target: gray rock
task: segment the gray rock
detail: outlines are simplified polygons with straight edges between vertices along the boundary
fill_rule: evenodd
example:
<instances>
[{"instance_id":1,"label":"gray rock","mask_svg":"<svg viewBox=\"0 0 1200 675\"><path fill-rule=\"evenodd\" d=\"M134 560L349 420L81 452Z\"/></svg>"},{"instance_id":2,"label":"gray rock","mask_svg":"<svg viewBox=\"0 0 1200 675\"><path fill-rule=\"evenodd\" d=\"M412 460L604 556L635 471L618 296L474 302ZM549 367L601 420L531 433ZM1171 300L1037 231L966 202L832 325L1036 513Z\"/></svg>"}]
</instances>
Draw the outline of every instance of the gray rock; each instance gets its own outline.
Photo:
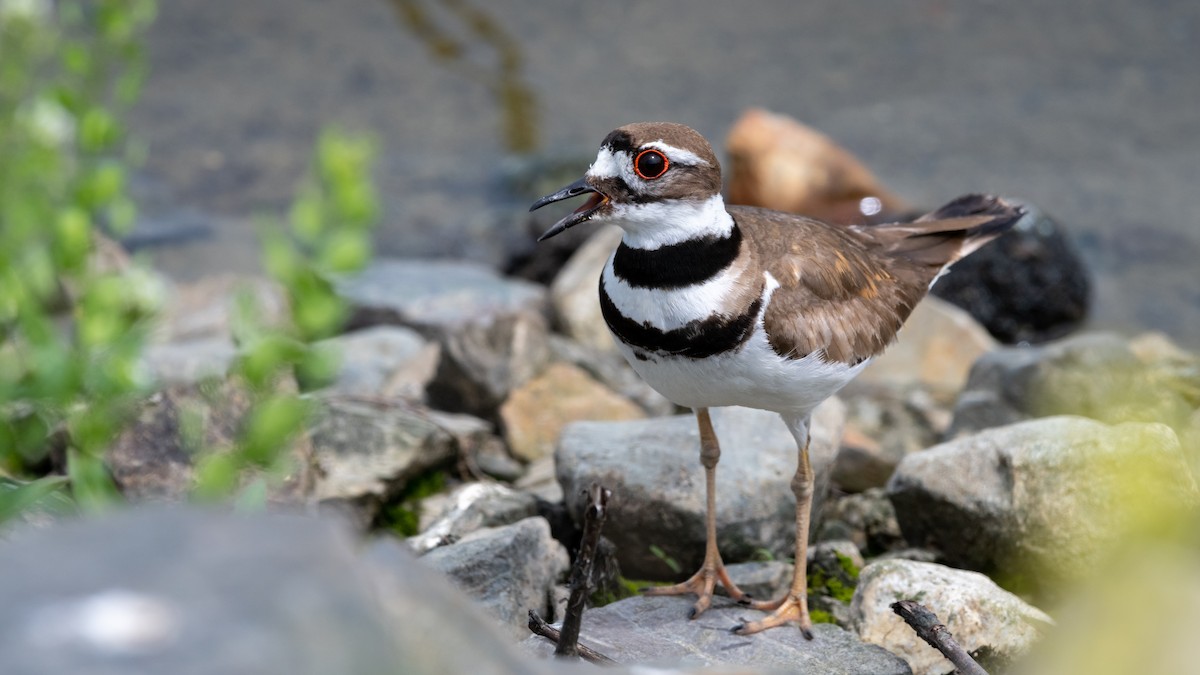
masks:
<instances>
[{"instance_id":1,"label":"gray rock","mask_svg":"<svg viewBox=\"0 0 1200 675\"><path fill-rule=\"evenodd\" d=\"M598 351L615 352L615 344L600 310L598 289L599 279L605 263L620 242L624 232L618 227L610 225L595 231L583 246L576 251L558 273L550 287L550 297L556 323L562 332L580 343Z\"/></svg>"},{"instance_id":2,"label":"gray rock","mask_svg":"<svg viewBox=\"0 0 1200 675\"><path fill-rule=\"evenodd\" d=\"M375 326L326 340L318 345L336 350L340 358L340 366L335 379L329 388L342 393L363 396L397 397L415 401L423 401L425 388L432 379L437 368L439 348L411 329L398 326Z\"/></svg>"},{"instance_id":3,"label":"gray rock","mask_svg":"<svg viewBox=\"0 0 1200 675\"><path fill-rule=\"evenodd\" d=\"M546 307L546 292L542 286L521 280L505 279L485 265L461 261L376 258L362 273L338 283L338 291L353 308L352 325L365 326L384 324L409 326L428 336L436 336L485 319L527 312L542 314Z\"/></svg>"},{"instance_id":4,"label":"gray rock","mask_svg":"<svg viewBox=\"0 0 1200 675\"><path fill-rule=\"evenodd\" d=\"M211 377L223 378L237 356L237 350L232 340L226 336L211 336L186 341L147 345L142 356L143 366L156 383L161 385L190 384Z\"/></svg>"},{"instance_id":5,"label":"gray rock","mask_svg":"<svg viewBox=\"0 0 1200 675\"><path fill-rule=\"evenodd\" d=\"M428 402L441 409L468 413L491 419L496 417L497 409L513 389L535 377L550 362L549 332L544 316L531 312L523 312L482 319L440 336L442 355L434 378L427 389Z\"/></svg>"},{"instance_id":6,"label":"gray rock","mask_svg":"<svg viewBox=\"0 0 1200 675\"><path fill-rule=\"evenodd\" d=\"M410 662L428 662L433 645L398 639L408 629L387 620L348 537L329 523L294 516L246 516L179 509L160 509L118 513L98 520L75 521L18 536L0 546L0 665L6 675L126 674L279 673L313 674L401 672Z\"/></svg>"},{"instance_id":7,"label":"gray rock","mask_svg":"<svg viewBox=\"0 0 1200 675\"><path fill-rule=\"evenodd\" d=\"M905 457L887 488L906 539L914 545L940 550L949 564L995 574L1015 585L1046 592L1065 582L1085 578L1112 546L1120 544L1129 533L1197 503L1198 494L1174 433L1166 425L1129 423L1111 427L1089 419L1065 416L1039 419L989 430Z\"/></svg>"},{"instance_id":8,"label":"gray rock","mask_svg":"<svg viewBox=\"0 0 1200 675\"><path fill-rule=\"evenodd\" d=\"M524 470L521 464L511 457L502 439L494 433L494 428L491 423L468 414L450 413L429 409L427 413L431 421L453 436L457 444L459 457L465 462L472 473L476 475L481 473L503 480L514 480L522 474Z\"/></svg>"},{"instance_id":9,"label":"gray rock","mask_svg":"<svg viewBox=\"0 0 1200 675\"><path fill-rule=\"evenodd\" d=\"M580 642L624 664L668 668L696 669L706 667L751 668L753 672L777 672L845 675L855 673L866 675L906 674L911 672L903 660L881 648L861 642L854 634L831 624L815 624L813 641L805 640L798 629L787 627L773 629L751 636L736 636L728 630L755 612L719 602L694 621L687 618L693 599L667 596L663 597L634 597L584 612ZM543 638L535 636L526 639L522 646L533 653L546 656L553 652L553 646Z\"/></svg>"},{"instance_id":10,"label":"gray rock","mask_svg":"<svg viewBox=\"0 0 1200 675\"><path fill-rule=\"evenodd\" d=\"M401 490L408 481L422 473L452 460L460 451L459 440L440 423L436 414L404 403L379 400L367 400L335 394L323 394L317 397L318 409L310 429L317 475L315 494L318 499L352 503L361 509L360 516L366 522L372 518L380 503Z\"/></svg>"},{"instance_id":11,"label":"gray rock","mask_svg":"<svg viewBox=\"0 0 1200 675\"><path fill-rule=\"evenodd\" d=\"M141 402L135 418L123 428L105 455L105 461L117 486L127 498L134 500L152 499L178 501L186 497L194 482L194 456L197 448L215 452L227 451L235 445L253 403L251 392L234 377L196 383L170 385ZM291 455L292 471L288 480L270 485L269 495L274 501L299 502L308 496L312 480L309 468L312 449L306 436L299 434L283 452ZM295 382L285 381L279 385L284 390L295 390Z\"/></svg>"},{"instance_id":12,"label":"gray rock","mask_svg":"<svg viewBox=\"0 0 1200 675\"><path fill-rule=\"evenodd\" d=\"M553 356L557 360L565 361L581 368L614 391L640 406L650 416L666 416L678 412L677 407L648 384L634 371L620 354L614 351L604 351L593 349L558 335L550 335L550 344Z\"/></svg>"},{"instance_id":13,"label":"gray rock","mask_svg":"<svg viewBox=\"0 0 1200 675\"><path fill-rule=\"evenodd\" d=\"M535 495L539 498L551 503L558 503L563 502L564 498L563 490L556 477L556 470L554 457L547 456L534 461L529 464L526 473L514 483L517 488Z\"/></svg>"},{"instance_id":14,"label":"gray rock","mask_svg":"<svg viewBox=\"0 0 1200 675\"><path fill-rule=\"evenodd\" d=\"M1055 415L1080 415L1111 424L1126 422L1160 422L1181 430L1197 404L1183 393L1200 385L1200 373L1177 370L1165 364L1143 362L1132 351L1128 340L1112 334L1094 333L1081 335L1043 346L1002 348L979 358L956 405L948 438L960 437L978 430L1036 417Z\"/></svg>"},{"instance_id":15,"label":"gray rock","mask_svg":"<svg viewBox=\"0 0 1200 675\"><path fill-rule=\"evenodd\" d=\"M901 547L905 544L896 515L895 510L884 489L872 488L858 494L842 495L828 500L820 521L818 539L835 541L848 539L855 544L863 555L876 556Z\"/></svg>"},{"instance_id":16,"label":"gray rock","mask_svg":"<svg viewBox=\"0 0 1200 675\"><path fill-rule=\"evenodd\" d=\"M944 675L954 671L954 666L939 652L920 639L891 609L891 604L900 600L915 599L936 615L963 648L974 655L984 667L995 672L1005 672L1012 660L1026 653L1054 622L1048 615L1001 588L984 575L934 564L896 559L873 563L862 570L851 608L855 630L865 642L878 645L903 658L917 675Z\"/></svg>"},{"instance_id":17,"label":"gray rock","mask_svg":"<svg viewBox=\"0 0 1200 675\"><path fill-rule=\"evenodd\" d=\"M259 277L230 274L219 274L175 286L152 333L153 341L159 343L187 342L216 338L226 340L232 346L240 296L248 298L253 304L256 319L267 325L278 325L286 320L288 309L286 293L276 282Z\"/></svg>"},{"instance_id":18,"label":"gray rock","mask_svg":"<svg viewBox=\"0 0 1200 675\"><path fill-rule=\"evenodd\" d=\"M728 564L726 569L732 580L739 589L755 598L764 599L780 597L788 588L792 580L793 565L779 560L769 560ZM717 592L724 594L724 587L718 587Z\"/></svg>"},{"instance_id":19,"label":"gray rock","mask_svg":"<svg viewBox=\"0 0 1200 675\"><path fill-rule=\"evenodd\" d=\"M565 428L556 457L558 478L566 496L578 494L596 482L614 491L604 532L617 546L620 565L627 578L664 579L692 573L701 564L705 539L704 474L699 462L699 440L696 422L691 414L668 418L621 422L579 422ZM794 474L798 454L794 440L776 413L742 408L723 408L712 411L714 426L721 443L722 455L717 471L717 522L719 546L728 563L753 559L761 548L780 558L793 555L795 501L789 485ZM823 496L844 417L843 404L835 400L822 405L814 415L810 455L817 480L816 511ZM581 522L573 499L566 500L574 519ZM674 572L667 560L674 561L680 570Z\"/></svg>"},{"instance_id":20,"label":"gray rock","mask_svg":"<svg viewBox=\"0 0 1200 675\"><path fill-rule=\"evenodd\" d=\"M525 281L503 278L484 265L464 262L419 260L382 259L374 261L363 273L339 283L338 291L353 307L352 326L359 327L383 324L409 326L440 345L441 355L436 373L427 390L428 401L436 408L491 418L510 390L536 375L549 362L548 329L546 318L546 291L542 286Z\"/></svg>"},{"instance_id":21,"label":"gray rock","mask_svg":"<svg viewBox=\"0 0 1200 675\"><path fill-rule=\"evenodd\" d=\"M542 615L549 614L552 588L569 567L569 558L565 548L551 537L549 525L544 518L532 517L506 526L475 531L453 544L436 548L419 559L424 563L448 575L455 584L507 628L512 637L524 637L527 633L527 611L532 609Z\"/></svg>"},{"instance_id":22,"label":"gray rock","mask_svg":"<svg viewBox=\"0 0 1200 675\"><path fill-rule=\"evenodd\" d=\"M416 554L422 554L440 546L454 543L466 535L481 528L506 525L537 515L537 502L535 496L506 487L500 484L476 482L463 485L436 500L430 499L422 502L421 515L422 522L421 533L406 540Z\"/></svg>"},{"instance_id":23,"label":"gray rock","mask_svg":"<svg viewBox=\"0 0 1200 675\"><path fill-rule=\"evenodd\" d=\"M949 411L932 397L927 389L918 386L858 386L840 396L847 406L847 432L843 437L834 468L833 479L838 486L851 493L885 485L900 460L906 455L929 447L939 441L949 422Z\"/></svg>"}]
</instances>

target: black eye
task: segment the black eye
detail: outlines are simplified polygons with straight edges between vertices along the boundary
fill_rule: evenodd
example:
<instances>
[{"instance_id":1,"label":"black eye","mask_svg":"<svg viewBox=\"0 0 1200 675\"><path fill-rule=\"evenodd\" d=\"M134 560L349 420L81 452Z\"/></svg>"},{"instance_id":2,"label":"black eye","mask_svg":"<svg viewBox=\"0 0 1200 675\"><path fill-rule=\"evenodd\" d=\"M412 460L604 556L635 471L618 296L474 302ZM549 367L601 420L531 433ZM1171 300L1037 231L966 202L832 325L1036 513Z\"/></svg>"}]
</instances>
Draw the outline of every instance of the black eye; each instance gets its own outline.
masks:
<instances>
[{"instance_id":1,"label":"black eye","mask_svg":"<svg viewBox=\"0 0 1200 675\"><path fill-rule=\"evenodd\" d=\"M659 178L666 172L669 167L669 161L663 153L654 149L648 149L640 152L636 157L634 161L634 165L635 171L639 177L647 180L651 180Z\"/></svg>"}]
</instances>

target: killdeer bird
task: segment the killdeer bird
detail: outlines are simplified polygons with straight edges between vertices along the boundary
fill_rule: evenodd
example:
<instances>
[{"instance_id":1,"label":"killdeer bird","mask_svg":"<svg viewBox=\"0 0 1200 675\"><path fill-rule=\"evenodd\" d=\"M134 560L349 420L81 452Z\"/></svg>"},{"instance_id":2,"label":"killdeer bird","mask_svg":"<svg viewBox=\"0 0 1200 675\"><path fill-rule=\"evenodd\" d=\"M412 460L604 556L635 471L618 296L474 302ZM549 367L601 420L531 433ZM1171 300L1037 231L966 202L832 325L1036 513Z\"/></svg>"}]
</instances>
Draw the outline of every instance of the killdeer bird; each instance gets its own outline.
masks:
<instances>
[{"instance_id":1,"label":"killdeer bird","mask_svg":"<svg viewBox=\"0 0 1200 675\"><path fill-rule=\"evenodd\" d=\"M887 346L933 281L951 264L1012 227L1024 211L993 196L963 196L914 222L872 226L833 226L788 213L724 204L720 166L708 142L690 127L672 123L638 123L610 132L583 179L535 202L530 210L584 194L589 199L546 231L540 241L586 221L618 224L624 231L622 241L605 266L600 279L599 297L602 313L620 351L639 375L675 404L693 408L699 426L701 462L706 472L707 545L702 569L682 584L646 590L653 595L694 593L693 619L711 606L714 587L719 582L732 598L750 607L773 612L762 619L733 627L736 633L748 634L788 623L798 623L806 638L813 637L807 608L805 563L814 479L808 455L810 415L817 406L844 386ZM796 497L795 570L790 590L777 601L753 601L730 580L717 548L715 514L715 473L721 451L707 409L735 404L778 412L797 441L799 457L791 487Z\"/></svg>"}]
</instances>

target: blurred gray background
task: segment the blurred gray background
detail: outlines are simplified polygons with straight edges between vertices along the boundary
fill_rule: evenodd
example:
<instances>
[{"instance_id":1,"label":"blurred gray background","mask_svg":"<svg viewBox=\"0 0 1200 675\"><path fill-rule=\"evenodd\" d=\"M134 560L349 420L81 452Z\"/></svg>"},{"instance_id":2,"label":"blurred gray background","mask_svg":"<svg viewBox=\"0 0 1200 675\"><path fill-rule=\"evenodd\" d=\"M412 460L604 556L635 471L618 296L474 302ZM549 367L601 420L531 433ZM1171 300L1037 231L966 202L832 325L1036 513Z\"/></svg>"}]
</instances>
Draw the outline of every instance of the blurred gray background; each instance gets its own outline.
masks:
<instances>
[{"instance_id":1,"label":"blurred gray background","mask_svg":"<svg viewBox=\"0 0 1200 675\"><path fill-rule=\"evenodd\" d=\"M858 155L890 187L917 205L934 206L966 191L992 191L1032 201L1068 228L1096 274L1094 325L1128 331L1156 328L1193 347L1200 346L1200 227L1194 206L1200 187L1200 2L1063 0L1050 3L773 1L712 3L616 0L586 3L514 0L167 0L149 39L151 75L131 125L151 151L138 184L147 215L130 242L145 248L165 272L182 280L220 271L258 269L255 216L282 212L306 167L316 133L329 122L373 133L380 149L377 176L387 211L377 238L379 255L466 257L495 264L527 244L526 199L513 185L546 162L585 162L608 130L630 121L671 120L691 124L721 147L730 124L749 105L789 114L823 131Z\"/></svg>"}]
</instances>

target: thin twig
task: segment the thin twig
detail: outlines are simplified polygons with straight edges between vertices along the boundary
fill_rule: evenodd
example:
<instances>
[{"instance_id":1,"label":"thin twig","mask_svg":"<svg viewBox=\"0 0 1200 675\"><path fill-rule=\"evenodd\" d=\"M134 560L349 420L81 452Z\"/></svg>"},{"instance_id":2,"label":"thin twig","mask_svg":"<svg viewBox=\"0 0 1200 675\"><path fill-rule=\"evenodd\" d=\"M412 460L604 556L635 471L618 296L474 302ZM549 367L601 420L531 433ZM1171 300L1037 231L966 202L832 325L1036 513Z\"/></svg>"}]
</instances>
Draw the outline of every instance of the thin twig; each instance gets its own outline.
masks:
<instances>
[{"instance_id":1,"label":"thin twig","mask_svg":"<svg viewBox=\"0 0 1200 675\"><path fill-rule=\"evenodd\" d=\"M584 515L583 533L579 551L572 569L569 583L570 593L563 619L561 632L562 636L556 647L556 655L562 657L576 656L576 650L583 614L589 592L589 583L602 528L607 512L607 500L611 495L611 491L597 484L593 484L587 494L588 502Z\"/></svg>"},{"instance_id":2,"label":"thin twig","mask_svg":"<svg viewBox=\"0 0 1200 675\"><path fill-rule=\"evenodd\" d=\"M528 610L529 617L528 626L532 633L546 638L557 644L560 640L560 632L548 624L533 610ZM582 644L577 644L576 648L579 656L586 660L599 665L619 665L616 661Z\"/></svg>"},{"instance_id":3,"label":"thin twig","mask_svg":"<svg viewBox=\"0 0 1200 675\"><path fill-rule=\"evenodd\" d=\"M943 654L956 668L961 675L989 675L953 638L952 635L944 625L939 622L936 615L919 603L909 600L903 600L891 604L892 610L904 620L923 640Z\"/></svg>"}]
</instances>

